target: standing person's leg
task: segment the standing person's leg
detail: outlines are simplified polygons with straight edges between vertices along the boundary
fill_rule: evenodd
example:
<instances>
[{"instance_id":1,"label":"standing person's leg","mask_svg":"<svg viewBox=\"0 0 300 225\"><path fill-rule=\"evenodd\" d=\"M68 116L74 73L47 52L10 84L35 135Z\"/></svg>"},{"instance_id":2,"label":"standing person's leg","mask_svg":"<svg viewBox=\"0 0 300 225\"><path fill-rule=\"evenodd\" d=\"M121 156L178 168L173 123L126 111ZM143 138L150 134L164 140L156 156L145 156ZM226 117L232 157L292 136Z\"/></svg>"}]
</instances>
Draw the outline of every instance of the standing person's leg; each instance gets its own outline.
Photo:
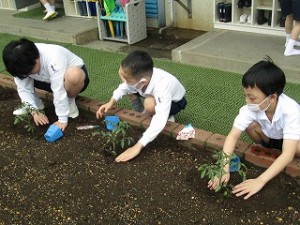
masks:
<instances>
[{"instance_id":1,"label":"standing person's leg","mask_svg":"<svg viewBox=\"0 0 300 225\"><path fill-rule=\"evenodd\" d=\"M50 1L44 0L40 0L40 1L43 5L47 11L47 13L45 17L42 19L45 20L56 17L58 14L55 10L55 0L48 0Z\"/></svg>"},{"instance_id":2,"label":"standing person's leg","mask_svg":"<svg viewBox=\"0 0 300 225\"><path fill-rule=\"evenodd\" d=\"M291 14L286 16L285 24L286 40L285 46L286 46L288 42L291 37L291 33L293 28L293 15Z\"/></svg>"},{"instance_id":3,"label":"standing person's leg","mask_svg":"<svg viewBox=\"0 0 300 225\"><path fill-rule=\"evenodd\" d=\"M300 46L296 44L299 42L297 40L299 36L300 32L300 1L298 0L290 0L292 7L292 17L294 21L295 19L295 23L291 31L290 39L288 40L284 54L286 56L296 55L300 55L300 50L298 50L294 49L294 46ZM290 27L287 28L290 29Z\"/></svg>"}]
</instances>

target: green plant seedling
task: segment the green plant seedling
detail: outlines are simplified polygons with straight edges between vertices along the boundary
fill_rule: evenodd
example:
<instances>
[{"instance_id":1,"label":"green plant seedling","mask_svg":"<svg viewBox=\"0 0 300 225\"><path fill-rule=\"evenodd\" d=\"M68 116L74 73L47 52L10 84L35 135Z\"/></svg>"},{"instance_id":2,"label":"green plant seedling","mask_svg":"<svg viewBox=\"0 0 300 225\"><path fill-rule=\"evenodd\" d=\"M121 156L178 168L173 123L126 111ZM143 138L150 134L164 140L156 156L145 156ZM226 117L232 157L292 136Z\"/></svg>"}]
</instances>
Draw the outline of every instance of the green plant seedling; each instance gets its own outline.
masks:
<instances>
[{"instance_id":1,"label":"green plant seedling","mask_svg":"<svg viewBox=\"0 0 300 225\"><path fill-rule=\"evenodd\" d=\"M15 125L22 123L24 123L24 129L33 134L35 131L36 127L32 119L32 112L39 113L40 111L36 109L30 104L28 102L24 102L20 104L18 108L21 108L25 110L25 113L24 113L20 115L15 115L14 124Z\"/></svg>"},{"instance_id":2,"label":"green plant seedling","mask_svg":"<svg viewBox=\"0 0 300 225\"><path fill-rule=\"evenodd\" d=\"M236 172L242 177L243 181L246 180L246 172L247 168L246 165L239 161L237 162L233 160L236 156L235 154L229 155L225 153L222 151L215 151L213 155L211 156L217 161L213 164L204 164L199 166L198 169L201 178L207 177L210 180L214 180L215 177L221 179L221 177L227 173L224 169L225 165L233 166L236 168ZM228 183L221 183L215 188L215 192L217 192L221 190L223 190L223 196L227 197L231 196L231 192L232 186L228 185L226 184Z\"/></svg>"},{"instance_id":3,"label":"green plant seedling","mask_svg":"<svg viewBox=\"0 0 300 225\"><path fill-rule=\"evenodd\" d=\"M106 139L105 145L106 149L105 150L110 154L114 156L118 155L118 149L119 147L124 148L125 146L129 146L133 142L133 138L128 136L127 130L132 128L131 127L126 121L119 121L119 123L117 127L111 131L97 131L93 132L93 135L100 135Z\"/></svg>"}]
</instances>

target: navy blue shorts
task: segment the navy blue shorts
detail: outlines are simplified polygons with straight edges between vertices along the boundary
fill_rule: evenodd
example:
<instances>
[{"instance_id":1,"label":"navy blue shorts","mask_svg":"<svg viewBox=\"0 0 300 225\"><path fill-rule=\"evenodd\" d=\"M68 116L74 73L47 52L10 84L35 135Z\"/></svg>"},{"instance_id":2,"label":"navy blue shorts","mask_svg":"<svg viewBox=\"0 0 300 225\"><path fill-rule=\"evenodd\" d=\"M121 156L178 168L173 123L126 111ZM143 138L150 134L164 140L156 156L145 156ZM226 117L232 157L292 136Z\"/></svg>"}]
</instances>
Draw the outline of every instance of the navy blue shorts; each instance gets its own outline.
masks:
<instances>
[{"instance_id":1,"label":"navy blue shorts","mask_svg":"<svg viewBox=\"0 0 300 225\"><path fill-rule=\"evenodd\" d=\"M300 1L298 0L279 0L279 1L281 8L282 16L285 17L291 14L293 14L293 16L294 20L299 21L300 21Z\"/></svg>"},{"instance_id":2,"label":"navy blue shorts","mask_svg":"<svg viewBox=\"0 0 300 225\"><path fill-rule=\"evenodd\" d=\"M263 141L261 141L261 145L267 148L271 148L275 149L282 150L283 140L284 139L270 139L268 143L267 143Z\"/></svg>"},{"instance_id":3,"label":"navy blue shorts","mask_svg":"<svg viewBox=\"0 0 300 225\"><path fill-rule=\"evenodd\" d=\"M184 96L180 101L176 102L172 101L170 112L169 116L170 114L170 116L175 115L181 111L182 110L184 110L187 104L186 98Z\"/></svg>"},{"instance_id":4,"label":"navy blue shorts","mask_svg":"<svg viewBox=\"0 0 300 225\"><path fill-rule=\"evenodd\" d=\"M169 116L175 115L181 111L182 110L184 110L187 104L186 98L184 96L180 101L176 102L172 101ZM144 97L139 94L139 93L135 93L133 94L139 97L144 98Z\"/></svg>"},{"instance_id":5,"label":"navy blue shorts","mask_svg":"<svg viewBox=\"0 0 300 225\"><path fill-rule=\"evenodd\" d=\"M36 80L34 80L34 87L36 87L36 88L44 90L49 92L52 93L51 86L51 84L49 83L44 82ZM80 92L80 93L84 91L87 87L89 83L89 78L87 70L84 64L81 68L84 71L85 75L84 86Z\"/></svg>"}]
</instances>

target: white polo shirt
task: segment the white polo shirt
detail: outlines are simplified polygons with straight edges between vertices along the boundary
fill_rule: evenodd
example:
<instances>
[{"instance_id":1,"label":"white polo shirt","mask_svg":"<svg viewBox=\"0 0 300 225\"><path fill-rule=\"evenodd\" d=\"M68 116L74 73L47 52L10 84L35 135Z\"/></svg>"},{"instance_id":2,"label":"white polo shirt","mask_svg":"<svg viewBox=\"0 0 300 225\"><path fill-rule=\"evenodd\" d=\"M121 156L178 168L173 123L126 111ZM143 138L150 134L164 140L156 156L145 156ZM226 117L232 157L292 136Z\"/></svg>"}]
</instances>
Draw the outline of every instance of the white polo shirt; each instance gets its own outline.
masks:
<instances>
[{"instance_id":1,"label":"white polo shirt","mask_svg":"<svg viewBox=\"0 0 300 225\"><path fill-rule=\"evenodd\" d=\"M300 107L298 103L286 95L285 94L281 94L278 99L278 101L275 112L272 122L268 119L264 111L257 112L253 112L248 109L247 105L243 106L240 110L238 116L235 118L233 126L243 131L254 121L258 122L261 125L263 133L268 137L272 139L279 139L300 140Z\"/></svg>"},{"instance_id":2,"label":"white polo shirt","mask_svg":"<svg viewBox=\"0 0 300 225\"><path fill-rule=\"evenodd\" d=\"M85 64L82 59L67 49L63 47L58 45L39 43L35 43L39 51L40 57L41 68L38 74L33 74L28 77L24 79L20 79L16 77L14 79L17 86L18 93L20 97L22 102L27 102L33 106L34 108L38 108L37 104L35 101L34 80L45 82L51 84L51 88L53 92L53 102L55 107L55 111L59 121L63 123L68 122L69 107L67 95L66 91L64 87L64 75L67 68L75 66L81 67Z\"/></svg>"},{"instance_id":3,"label":"white polo shirt","mask_svg":"<svg viewBox=\"0 0 300 225\"><path fill-rule=\"evenodd\" d=\"M178 80L178 79L169 73L161 69L155 68L154 67L152 76L150 81L145 91L129 88L126 83L120 84L118 88L113 92L113 98L117 101L125 95L139 92L138 93L143 97L152 96L155 98L156 103L155 110L155 114L152 118L150 125L144 133L142 137L139 141L144 147L150 142L154 140L163 129L167 122L169 115L172 101L176 102L181 100L184 96L186 92L184 87Z\"/></svg>"}]
</instances>

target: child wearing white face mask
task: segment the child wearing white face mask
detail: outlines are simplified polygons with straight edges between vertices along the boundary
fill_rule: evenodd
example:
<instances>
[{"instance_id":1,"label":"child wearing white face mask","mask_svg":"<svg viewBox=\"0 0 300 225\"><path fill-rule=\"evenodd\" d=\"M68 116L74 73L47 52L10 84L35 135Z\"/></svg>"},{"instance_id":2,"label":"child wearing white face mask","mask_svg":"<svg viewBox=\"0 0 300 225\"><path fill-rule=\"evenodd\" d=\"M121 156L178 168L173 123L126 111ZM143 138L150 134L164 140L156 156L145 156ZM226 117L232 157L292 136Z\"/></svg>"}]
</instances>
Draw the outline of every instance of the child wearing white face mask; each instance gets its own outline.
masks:
<instances>
[{"instance_id":1,"label":"child wearing white face mask","mask_svg":"<svg viewBox=\"0 0 300 225\"><path fill-rule=\"evenodd\" d=\"M271 59L269 58L257 63L248 70L244 75L242 79L242 83L245 99L247 104L241 108L237 117L235 118L233 126L224 143L223 151L229 155L233 153L235 146L243 131L246 131L247 135L257 144L261 144L265 147L283 150L281 154L265 172L255 179L249 179L234 187L232 192L238 196L245 195L244 199L247 199L262 189L265 184L283 170L293 159L295 155L300 156L300 107L298 103L283 93L283 91L286 81L283 71L273 63ZM228 172L220 180L216 177L215 179L208 182L208 188L214 189L221 183L226 182L230 179L229 164L223 169Z\"/></svg>"},{"instance_id":2,"label":"child wearing white face mask","mask_svg":"<svg viewBox=\"0 0 300 225\"><path fill-rule=\"evenodd\" d=\"M171 74L161 69L155 68L153 66L153 61L150 55L143 51L133 51L123 60L119 69L119 76L123 82L113 93L111 100L107 103L101 106L96 113L97 118L101 117L119 100L125 95L129 95L132 102L133 108L137 111L145 113L152 116L151 122L149 127L143 134L142 138L132 147L128 149L116 158L117 163L127 161L137 156L148 143L154 140L163 129L170 118L178 113L185 108L187 103L185 97L185 89L181 83ZM144 98L144 104L142 104L141 98Z\"/></svg>"}]
</instances>

